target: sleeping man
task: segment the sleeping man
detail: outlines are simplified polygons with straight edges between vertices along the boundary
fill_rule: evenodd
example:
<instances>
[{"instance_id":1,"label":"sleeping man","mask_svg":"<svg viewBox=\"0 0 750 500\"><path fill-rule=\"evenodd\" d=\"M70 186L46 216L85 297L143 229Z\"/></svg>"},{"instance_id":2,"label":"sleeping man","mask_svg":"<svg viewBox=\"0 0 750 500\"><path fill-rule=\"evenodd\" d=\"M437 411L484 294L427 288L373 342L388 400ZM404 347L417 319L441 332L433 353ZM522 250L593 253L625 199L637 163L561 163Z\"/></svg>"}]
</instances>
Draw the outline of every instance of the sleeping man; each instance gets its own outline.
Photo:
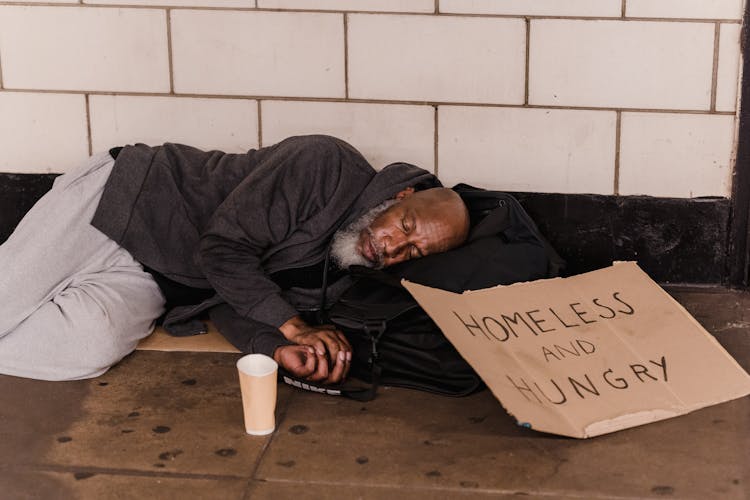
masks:
<instances>
[{"instance_id":1,"label":"sleeping man","mask_svg":"<svg viewBox=\"0 0 750 500\"><path fill-rule=\"evenodd\" d=\"M302 317L332 301L349 285L346 269L354 264L380 268L457 247L465 241L469 228L469 215L460 197L425 170L400 162L376 172L352 146L329 136L299 136L243 154L229 154L174 144L152 147L141 144L114 149L93 157L84 165L57 178L50 192L39 200L0 249L0 314L0 373L46 380L66 380L97 377L136 348L137 342L151 332L157 319L174 335L193 335L205 328L199 316L208 315L227 339L244 353L266 353L298 378L337 384L346 377L351 361L351 347L342 333L330 326L309 324Z\"/></svg>"}]
</instances>

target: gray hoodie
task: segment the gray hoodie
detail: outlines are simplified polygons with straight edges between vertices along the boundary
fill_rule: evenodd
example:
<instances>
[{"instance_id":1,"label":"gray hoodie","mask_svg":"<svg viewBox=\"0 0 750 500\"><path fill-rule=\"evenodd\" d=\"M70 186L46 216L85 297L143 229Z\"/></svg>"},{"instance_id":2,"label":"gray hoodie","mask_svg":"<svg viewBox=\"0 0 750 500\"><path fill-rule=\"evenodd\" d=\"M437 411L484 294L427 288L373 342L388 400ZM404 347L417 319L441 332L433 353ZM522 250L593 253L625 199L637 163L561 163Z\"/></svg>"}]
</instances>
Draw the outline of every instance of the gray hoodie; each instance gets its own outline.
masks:
<instances>
[{"instance_id":1,"label":"gray hoodie","mask_svg":"<svg viewBox=\"0 0 750 500\"><path fill-rule=\"evenodd\" d=\"M403 163L390 165L377 173L351 145L333 137L316 135L293 137L274 145L240 154L228 154L216 151L205 152L188 146L174 144L152 147L141 144L125 147L118 156L91 224L129 251L139 262L172 280L193 287L214 289L218 296L194 307L184 307L168 312L164 326L175 325L188 320L207 308L221 304L212 316L225 336L242 351L271 354L277 346L287 344L277 328L304 307L306 295L283 292L268 276L274 272L308 266L322 261L335 231L408 186L439 187L437 179L425 170Z\"/></svg>"}]
</instances>

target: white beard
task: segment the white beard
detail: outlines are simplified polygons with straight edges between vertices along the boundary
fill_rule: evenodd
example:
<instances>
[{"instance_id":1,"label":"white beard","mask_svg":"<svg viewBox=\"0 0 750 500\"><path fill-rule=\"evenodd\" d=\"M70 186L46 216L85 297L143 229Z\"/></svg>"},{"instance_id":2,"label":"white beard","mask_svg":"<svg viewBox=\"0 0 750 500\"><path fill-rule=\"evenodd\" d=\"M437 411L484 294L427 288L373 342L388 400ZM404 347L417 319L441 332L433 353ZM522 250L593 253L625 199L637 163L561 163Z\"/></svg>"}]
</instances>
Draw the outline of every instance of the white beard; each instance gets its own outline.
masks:
<instances>
[{"instance_id":1,"label":"white beard","mask_svg":"<svg viewBox=\"0 0 750 500\"><path fill-rule=\"evenodd\" d=\"M339 230L334 234L331 246L331 255L338 268L345 269L353 265L358 265L372 268L376 265L357 252L357 246L360 234L362 230L368 230L372 222L382 213L398 201L394 199L389 199L379 205L374 207L354 221L347 227ZM382 257L380 254L378 260L382 261Z\"/></svg>"}]
</instances>

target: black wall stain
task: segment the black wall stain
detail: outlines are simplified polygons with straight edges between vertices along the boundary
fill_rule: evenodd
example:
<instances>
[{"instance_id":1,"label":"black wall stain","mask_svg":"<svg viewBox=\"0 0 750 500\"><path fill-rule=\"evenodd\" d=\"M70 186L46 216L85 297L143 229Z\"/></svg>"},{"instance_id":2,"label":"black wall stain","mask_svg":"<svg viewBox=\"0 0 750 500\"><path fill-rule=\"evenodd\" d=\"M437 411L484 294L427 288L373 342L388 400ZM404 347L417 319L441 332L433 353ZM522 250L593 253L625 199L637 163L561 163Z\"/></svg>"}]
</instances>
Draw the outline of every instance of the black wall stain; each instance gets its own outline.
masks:
<instances>
[{"instance_id":1,"label":"black wall stain","mask_svg":"<svg viewBox=\"0 0 750 500\"><path fill-rule=\"evenodd\" d=\"M12 174L2 173L0 177L0 242L5 241L15 227L24 215L40 197L50 189L56 175L52 174Z\"/></svg>"},{"instance_id":2,"label":"black wall stain","mask_svg":"<svg viewBox=\"0 0 750 500\"><path fill-rule=\"evenodd\" d=\"M698 198L694 199L567 194L514 193L552 245L568 263L565 275L573 275L608 266L615 260L633 260L656 281L666 283L724 283L727 278L727 262L731 201L725 198Z\"/></svg>"}]
</instances>

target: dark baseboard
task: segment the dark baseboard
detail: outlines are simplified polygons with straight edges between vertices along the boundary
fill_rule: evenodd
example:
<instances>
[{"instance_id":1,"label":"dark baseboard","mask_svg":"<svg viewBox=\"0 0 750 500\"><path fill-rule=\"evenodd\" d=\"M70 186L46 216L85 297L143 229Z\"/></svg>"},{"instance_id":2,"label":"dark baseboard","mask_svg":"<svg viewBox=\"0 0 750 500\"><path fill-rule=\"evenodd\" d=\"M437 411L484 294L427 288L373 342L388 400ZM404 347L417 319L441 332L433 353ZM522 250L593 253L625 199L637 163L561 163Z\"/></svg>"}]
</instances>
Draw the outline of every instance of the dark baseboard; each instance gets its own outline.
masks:
<instances>
[{"instance_id":1,"label":"dark baseboard","mask_svg":"<svg viewBox=\"0 0 750 500\"><path fill-rule=\"evenodd\" d=\"M730 210L731 201L723 198L677 199L648 197L565 194L514 193L537 223L541 231L568 263L567 274L572 275L608 266L613 260L635 260L654 280L665 283L720 284L726 282ZM23 216L51 186L55 176L51 174L0 174L0 241L4 241Z\"/></svg>"},{"instance_id":2,"label":"dark baseboard","mask_svg":"<svg viewBox=\"0 0 750 500\"><path fill-rule=\"evenodd\" d=\"M0 242L5 241L26 212L30 209L39 198L50 189L57 174L18 174L0 173Z\"/></svg>"},{"instance_id":3,"label":"dark baseboard","mask_svg":"<svg viewBox=\"0 0 750 500\"><path fill-rule=\"evenodd\" d=\"M637 196L617 196L565 194L515 193L552 245L568 263L566 274L572 275L604 267L617 260L634 260L655 280L662 283L722 284L726 281L726 269L731 201L725 198L702 198L690 199Z\"/></svg>"}]
</instances>

